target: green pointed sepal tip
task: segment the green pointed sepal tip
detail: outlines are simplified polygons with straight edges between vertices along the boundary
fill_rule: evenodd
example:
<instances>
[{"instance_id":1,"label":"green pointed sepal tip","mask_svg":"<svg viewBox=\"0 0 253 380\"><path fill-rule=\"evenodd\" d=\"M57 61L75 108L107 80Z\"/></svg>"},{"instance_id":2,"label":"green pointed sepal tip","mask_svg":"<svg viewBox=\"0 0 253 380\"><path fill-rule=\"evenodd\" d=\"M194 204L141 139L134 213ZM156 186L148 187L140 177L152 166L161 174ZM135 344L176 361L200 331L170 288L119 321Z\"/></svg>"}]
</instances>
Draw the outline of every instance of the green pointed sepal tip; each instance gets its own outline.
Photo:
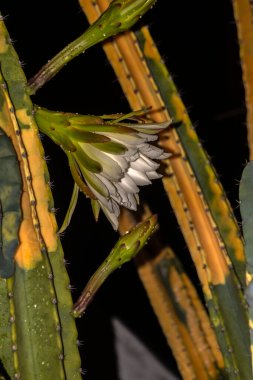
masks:
<instances>
[{"instance_id":1,"label":"green pointed sepal tip","mask_svg":"<svg viewBox=\"0 0 253 380\"><path fill-rule=\"evenodd\" d=\"M119 268L136 256L146 243L151 236L158 228L157 219L157 215L153 215L137 225L118 240L118 241L108 256L93 275L88 282L81 295L74 306L73 311L73 316L77 318L82 316L86 310L87 307L92 300L97 291L112 272Z\"/></svg>"},{"instance_id":2,"label":"green pointed sepal tip","mask_svg":"<svg viewBox=\"0 0 253 380\"><path fill-rule=\"evenodd\" d=\"M77 184L75 182L74 185L68 209L65 216L63 223L58 232L58 234L62 234L66 230L70 223L78 200L79 190L79 188Z\"/></svg>"},{"instance_id":3,"label":"green pointed sepal tip","mask_svg":"<svg viewBox=\"0 0 253 380\"><path fill-rule=\"evenodd\" d=\"M91 201L92 211L95 219L97 222L99 217L100 211L100 206L97 200L93 199L91 199Z\"/></svg>"}]
</instances>

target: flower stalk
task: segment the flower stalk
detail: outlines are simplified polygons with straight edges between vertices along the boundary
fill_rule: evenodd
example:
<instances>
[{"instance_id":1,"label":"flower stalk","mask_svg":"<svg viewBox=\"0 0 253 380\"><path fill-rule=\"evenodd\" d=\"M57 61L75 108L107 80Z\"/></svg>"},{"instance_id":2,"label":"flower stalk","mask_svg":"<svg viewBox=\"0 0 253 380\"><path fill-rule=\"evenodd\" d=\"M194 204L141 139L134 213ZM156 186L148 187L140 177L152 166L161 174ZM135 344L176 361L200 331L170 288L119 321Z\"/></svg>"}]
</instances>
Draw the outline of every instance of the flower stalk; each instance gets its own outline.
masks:
<instances>
[{"instance_id":1,"label":"flower stalk","mask_svg":"<svg viewBox=\"0 0 253 380\"><path fill-rule=\"evenodd\" d=\"M37 74L29 81L27 90L30 95L33 94L48 81L52 78L69 62L74 58L85 51L92 46L114 35L127 30L137 22L140 17L145 14L148 9L154 5L155 0L114 0L105 12L100 16L98 20L87 29L83 34L68 45L52 59L45 64Z\"/></svg>"},{"instance_id":2,"label":"flower stalk","mask_svg":"<svg viewBox=\"0 0 253 380\"><path fill-rule=\"evenodd\" d=\"M74 306L73 311L74 317L81 317L92 300L98 290L110 274L137 255L147 241L158 228L157 219L157 215L153 215L143 222L137 225L123 236L118 241L106 259L101 265L90 279L87 284L81 295Z\"/></svg>"}]
</instances>

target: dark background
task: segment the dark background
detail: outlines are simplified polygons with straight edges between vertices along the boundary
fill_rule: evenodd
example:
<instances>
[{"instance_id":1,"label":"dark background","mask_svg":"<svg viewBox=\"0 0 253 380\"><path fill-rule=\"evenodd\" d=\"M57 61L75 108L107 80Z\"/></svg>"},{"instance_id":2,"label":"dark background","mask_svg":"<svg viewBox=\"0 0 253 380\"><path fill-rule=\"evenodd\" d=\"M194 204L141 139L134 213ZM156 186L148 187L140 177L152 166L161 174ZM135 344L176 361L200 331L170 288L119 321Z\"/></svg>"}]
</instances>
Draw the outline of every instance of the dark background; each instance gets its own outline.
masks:
<instances>
[{"instance_id":1,"label":"dark background","mask_svg":"<svg viewBox=\"0 0 253 380\"><path fill-rule=\"evenodd\" d=\"M210 155L238 218L240 217L237 205L239 180L248 155L246 138L244 94L242 82L235 23L233 17L232 4L229 0L199 1L190 2L186 0L166 1L158 0L156 6L142 20L140 24L149 24L153 36L182 96L197 131L205 148ZM150 349L165 365L176 372L176 366L136 273L134 264L130 263L112 275L100 291L84 317L77 321L80 340L84 342L81 351L87 379L118 379L113 348L113 336L110 320L115 316L123 321ZM0 7L2 14L7 16L6 23L28 79L34 75L44 63L85 30L88 24L76 0L45 0L41 2L1 0ZM100 46L96 46L77 58L66 67L49 83L42 88L34 98L34 102L49 109L100 115L106 113L129 112L129 107ZM117 239L117 235L102 215L98 223L94 223L89 202L81 195L71 226L61 240L69 263L68 270L74 287L73 296L75 300L89 278L108 253ZM155 181L152 187L142 189L141 194L150 201L153 211L159 214L163 239L170 244L182 258L194 280L194 269L180 232L177 226L160 181ZM59 224L63 219L72 190L72 181L64 154L44 136L43 144L50 159L48 163L51 178L54 182L53 191ZM170 219L166 228L163 223L169 215Z\"/></svg>"}]
</instances>

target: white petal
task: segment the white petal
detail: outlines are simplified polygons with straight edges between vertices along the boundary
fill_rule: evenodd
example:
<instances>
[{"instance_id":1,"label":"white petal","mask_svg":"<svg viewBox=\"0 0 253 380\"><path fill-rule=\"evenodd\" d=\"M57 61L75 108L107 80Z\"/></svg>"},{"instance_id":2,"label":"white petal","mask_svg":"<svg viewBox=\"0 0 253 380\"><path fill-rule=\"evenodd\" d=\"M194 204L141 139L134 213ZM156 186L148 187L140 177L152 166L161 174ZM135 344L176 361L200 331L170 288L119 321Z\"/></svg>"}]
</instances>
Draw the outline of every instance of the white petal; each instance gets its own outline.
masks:
<instances>
[{"instance_id":1,"label":"white petal","mask_svg":"<svg viewBox=\"0 0 253 380\"><path fill-rule=\"evenodd\" d=\"M128 195L126 191L117 183L115 185L119 194L121 199L120 201L120 205L125 206L123 207L128 207L129 202L128 197ZM113 197L117 202L117 198Z\"/></svg>"},{"instance_id":2,"label":"white petal","mask_svg":"<svg viewBox=\"0 0 253 380\"><path fill-rule=\"evenodd\" d=\"M137 206L139 203L139 196L136 192L136 194L134 194L136 200Z\"/></svg>"},{"instance_id":3,"label":"white petal","mask_svg":"<svg viewBox=\"0 0 253 380\"><path fill-rule=\"evenodd\" d=\"M157 137L159 136L150 134L142 133L140 131L139 136L144 139L145 139L146 142L151 141L155 141L159 138Z\"/></svg>"},{"instance_id":4,"label":"white petal","mask_svg":"<svg viewBox=\"0 0 253 380\"><path fill-rule=\"evenodd\" d=\"M170 125L171 121L165 121L167 122L155 123L156 124L148 123L144 124L142 123L133 125L129 124L129 127L133 126L132 127L137 131L145 133L145 131L150 131L148 130L154 131L151 133L156 133L156 134L168 127ZM125 123L124 126L126 125Z\"/></svg>"},{"instance_id":5,"label":"white petal","mask_svg":"<svg viewBox=\"0 0 253 380\"><path fill-rule=\"evenodd\" d=\"M138 144L137 146L133 146L125 144L125 145L127 148L127 149L122 156L126 159L129 160L129 157L131 157L137 154L138 152Z\"/></svg>"},{"instance_id":6,"label":"white petal","mask_svg":"<svg viewBox=\"0 0 253 380\"><path fill-rule=\"evenodd\" d=\"M160 159L166 159L172 156L172 153L168 153L164 152L164 154L163 152L159 158Z\"/></svg>"},{"instance_id":7,"label":"white petal","mask_svg":"<svg viewBox=\"0 0 253 380\"><path fill-rule=\"evenodd\" d=\"M139 189L135 183L127 173L126 173L124 177L123 177L119 183L123 189L127 192L131 193L135 193L139 192Z\"/></svg>"},{"instance_id":8,"label":"white petal","mask_svg":"<svg viewBox=\"0 0 253 380\"><path fill-rule=\"evenodd\" d=\"M118 212L116 213L108 212L110 211L101 204L101 207L108 220L109 220L115 231L116 230L118 229L118 218L120 211L118 206L117 205L118 209Z\"/></svg>"},{"instance_id":9,"label":"white petal","mask_svg":"<svg viewBox=\"0 0 253 380\"><path fill-rule=\"evenodd\" d=\"M147 175L149 179L154 180L152 179L157 179L162 177L163 176L155 171L149 171L151 172L146 172L146 176Z\"/></svg>"},{"instance_id":10,"label":"white petal","mask_svg":"<svg viewBox=\"0 0 253 380\"><path fill-rule=\"evenodd\" d=\"M140 172L130 167L128 170L127 174L132 178L137 185L146 185L151 184L151 182L145 174L145 173Z\"/></svg>"},{"instance_id":11,"label":"white petal","mask_svg":"<svg viewBox=\"0 0 253 380\"><path fill-rule=\"evenodd\" d=\"M121 168L124 173L128 168L130 164L129 165L129 160L127 155L126 154L122 155L114 155L110 153L105 153L107 156L116 161Z\"/></svg>"},{"instance_id":12,"label":"white petal","mask_svg":"<svg viewBox=\"0 0 253 380\"><path fill-rule=\"evenodd\" d=\"M164 153L165 152L161 149L155 146L147 144L144 144L139 147L141 153L152 159L157 159L161 157Z\"/></svg>"},{"instance_id":13,"label":"white petal","mask_svg":"<svg viewBox=\"0 0 253 380\"><path fill-rule=\"evenodd\" d=\"M130 167L138 171L147 172L147 171L151 171L153 169L157 169L155 168L156 164L155 163L151 166L141 157L139 157L136 161L132 162L131 161Z\"/></svg>"},{"instance_id":14,"label":"white petal","mask_svg":"<svg viewBox=\"0 0 253 380\"><path fill-rule=\"evenodd\" d=\"M80 169L87 184L90 188L95 189L95 191L100 193L102 196L107 197L109 196L109 192L107 188L103 182L93 173L87 170L82 167L80 167Z\"/></svg>"},{"instance_id":15,"label":"white petal","mask_svg":"<svg viewBox=\"0 0 253 380\"><path fill-rule=\"evenodd\" d=\"M89 144L84 143L80 143L80 145L87 155L88 155L93 159L97 161L101 164L103 170L102 172L104 176L110 180L112 180L117 181L121 179L123 175L123 173L120 166L113 158L113 157L117 157L112 155L110 156L107 154Z\"/></svg>"},{"instance_id":16,"label":"white petal","mask_svg":"<svg viewBox=\"0 0 253 380\"><path fill-rule=\"evenodd\" d=\"M107 188L108 189L109 195L115 195L115 196L117 195L117 191L115 187L111 181L110 181L102 175L100 174L96 174L96 175L104 184Z\"/></svg>"},{"instance_id":17,"label":"white petal","mask_svg":"<svg viewBox=\"0 0 253 380\"><path fill-rule=\"evenodd\" d=\"M137 152L129 157L129 161L131 162L135 161L139 158L140 154L138 150Z\"/></svg>"},{"instance_id":18,"label":"white petal","mask_svg":"<svg viewBox=\"0 0 253 380\"><path fill-rule=\"evenodd\" d=\"M140 157L147 162L147 163L150 167L151 168L155 170L160 166L160 164L153 161L146 156L141 153L140 152Z\"/></svg>"},{"instance_id":19,"label":"white petal","mask_svg":"<svg viewBox=\"0 0 253 380\"><path fill-rule=\"evenodd\" d=\"M131 210L132 210L136 211L137 209L137 204L136 199L134 195L135 194L128 194L129 204L128 208Z\"/></svg>"},{"instance_id":20,"label":"white petal","mask_svg":"<svg viewBox=\"0 0 253 380\"><path fill-rule=\"evenodd\" d=\"M89 186L96 197L101 206L102 206L102 205L108 209L108 211L113 212L113 206L112 199L110 198L106 198L100 194L93 188L89 184Z\"/></svg>"}]
</instances>

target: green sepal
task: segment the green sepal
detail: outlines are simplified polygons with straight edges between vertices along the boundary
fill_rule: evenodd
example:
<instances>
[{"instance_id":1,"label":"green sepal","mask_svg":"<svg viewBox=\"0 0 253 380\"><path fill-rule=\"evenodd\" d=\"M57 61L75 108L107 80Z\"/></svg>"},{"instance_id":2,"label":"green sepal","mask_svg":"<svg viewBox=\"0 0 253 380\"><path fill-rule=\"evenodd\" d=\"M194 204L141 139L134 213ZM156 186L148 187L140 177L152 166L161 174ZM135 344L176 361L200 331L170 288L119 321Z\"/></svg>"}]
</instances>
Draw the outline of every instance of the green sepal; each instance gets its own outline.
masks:
<instances>
[{"instance_id":1,"label":"green sepal","mask_svg":"<svg viewBox=\"0 0 253 380\"><path fill-rule=\"evenodd\" d=\"M85 184L82 179L80 171L78 166L76 162L73 158L71 154L68 152L66 152L68 159L70 170L74 180L82 192L88 196L93 199L95 199L95 197L92 193L90 189Z\"/></svg>"},{"instance_id":2,"label":"green sepal","mask_svg":"<svg viewBox=\"0 0 253 380\"><path fill-rule=\"evenodd\" d=\"M72 127L68 128L68 135L75 140L85 143L105 143L110 142L110 139L107 137L97 133L92 132L84 131L79 130Z\"/></svg>"},{"instance_id":3,"label":"green sepal","mask_svg":"<svg viewBox=\"0 0 253 380\"><path fill-rule=\"evenodd\" d=\"M100 206L98 201L93 199L91 199L91 204L94 217L96 221L98 221L100 210Z\"/></svg>"},{"instance_id":4,"label":"green sepal","mask_svg":"<svg viewBox=\"0 0 253 380\"><path fill-rule=\"evenodd\" d=\"M69 206L66 214L62 225L58 232L60 234L64 232L70 224L71 220L73 214L78 200L79 188L75 182L74 185L73 190Z\"/></svg>"},{"instance_id":5,"label":"green sepal","mask_svg":"<svg viewBox=\"0 0 253 380\"><path fill-rule=\"evenodd\" d=\"M78 128L85 131L100 133L110 133L129 134L136 134L136 131L132 128L121 125L111 125L109 121L108 123L102 124L98 124L90 125L92 124L86 125L81 125L83 126L78 125L78 126L73 123L73 127L76 128Z\"/></svg>"},{"instance_id":6,"label":"green sepal","mask_svg":"<svg viewBox=\"0 0 253 380\"><path fill-rule=\"evenodd\" d=\"M76 151L75 154L76 159L80 167L84 167L88 170L94 173L100 173L103 169L99 162L96 161L89 157L80 146L78 146Z\"/></svg>"},{"instance_id":7,"label":"green sepal","mask_svg":"<svg viewBox=\"0 0 253 380\"><path fill-rule=\"evenodd\" d=\"M119 154L119 155L123 154L127 151L127 147L119 143L110 141L112 142L101 143L91 144L96 148L107 153L116 154L116 155Z\"/></svg>"}]
</instances>

